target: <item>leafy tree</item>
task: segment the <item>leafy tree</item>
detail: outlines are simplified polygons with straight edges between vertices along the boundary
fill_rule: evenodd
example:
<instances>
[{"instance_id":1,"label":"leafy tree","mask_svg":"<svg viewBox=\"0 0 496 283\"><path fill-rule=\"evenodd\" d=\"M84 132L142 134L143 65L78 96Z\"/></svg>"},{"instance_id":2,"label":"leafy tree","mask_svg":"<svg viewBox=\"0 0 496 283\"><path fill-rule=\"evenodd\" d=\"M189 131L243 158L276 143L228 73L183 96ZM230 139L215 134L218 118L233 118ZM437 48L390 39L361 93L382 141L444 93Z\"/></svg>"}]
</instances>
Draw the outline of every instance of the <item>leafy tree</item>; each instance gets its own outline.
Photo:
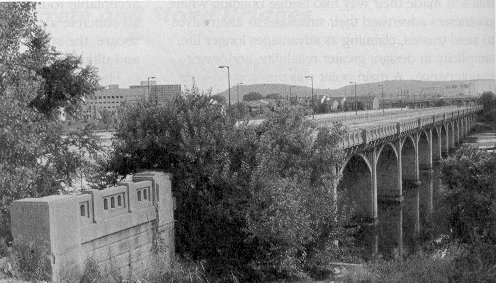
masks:
<instances>
[{"instance_id":1,"label":"leafy tree","mask_svg":"<svg viewBox=\"0 0 496 283\"><path fill-rule=\"evenodd\" d=\"M479 99L479 104L482 104L484 108L483 107L484 112L487 112L495 108L496 106L496 97L493 92L487 91L485 93L484 91Z\"/></svg>"},{"instance_id":2,"label":"leafy tree","mask_svg":"<svg viewBox=\"0 0 496 283\"><path fill-rule=\"evenodd\" d=\"M103 109L100 114L101 116L101 121L103 124L108 126L109 125L112 123L112 116L113 116L109 110L107 109Z\"/></svg>"},{"instance_id":3,"label":"leafy tree","mask_svg":"<svg viewBox=\"0 0 496 283\"><path fill-rule=\"evenodd\" d=\"M451 219L450 221L454 237L463 241L471 243L476 242L483 242L496 244L496 173L496 153L486 152L473 147L462 147L451 157L443 161L442 165L443 179L449 190L446 199L450 206L451 210Z\"/></svg>"},{"instance_id":4,"label":"leafy tree","mask_svg":"<svg viewBox=\"0 0 496 283\"><path fill-rule=\"evenodd\" d=\"M30 105L36 108L40 112L46 115L52 115L55 109L63 108L67 113L72 114L76 112L85 98L91 96L96 90L100 89L98 82L98 77L96 73L96 69L92 66L80 67L81 63L81 57L77 57L69 55L62 58L56 57L60 54L55 53L48 64L36 70L36 72L42 79L42 85L38 92L37 96L31 101Z\"/></svg>"},{"instance_id":5,"label":"leafy tree","mask_svg":"<svg viewBox=\"0 0 496 283\"><path fill-rule=\"evenodd\" d=\"M145 104L130 105L124 114L116 134L118 139L113 157L108 166L114 172L121 175L147 168L157 168L173 174L173 191L177 199L176 220L177 251L194 259L206 259L210 272L221 276L233 271L243 280L271 280L277 278L302 277L311 266L329 254L334 240L347 238L342 224L346 219L344 209L336 207L334 190L338 176L331 169L342 160L342 153L336 147L340 130L335 128L318 130L315 124L304 117L305 113L286 109L271 116L259 126L251 126L224 115L210 103L208 97L194 87L168 105L150 107Z\"/></svg>"},{"instance_id":6,"label":"leafy tree","mask_svg":"<svg viewBox=\"0 0 496 283\"><path fill-rule=\"evenodd\" d=\"M447 104L446 100L445 100L441 98L439 99L435 102L435 106L438 107L442 107L447 105Z\"/></svg>"},{"instance_id":7,"label":"leafy tree","mask_svg":"<svg viewBox=\"0 0 496 283\"><path fill-rule=\"evenodd\" d=\"M83 156L83 151L93 155L97 149L88 127L76 133L70 133L62 139L61 126L53 117L37 107L30 107L31 103L44 89L45 79L37 73L42 66L46 66L53 56L48 37L36 23L35 11L36 3L13 2L11 3L0 3L0 18L3 23L0 28L0 173L0 238L11 239L10 228L9 204L16 199L31 197L39 197L64 191L73 181L87 162ZM75 80L73 91L78 90L77 84L85 84L84 79L79 78L84 81ZM77 144L82 149L78 152L70 151ZM63 80L66 77L53 77L52 81ZM26 43L25 51L20 47ZM52 109L58 108L57 103Z\"/></svg>"},{"instance_id":8,"label":"leafy tree","mask_svg":"<svg viewBox=\"0 0 496 283\"><path fill-rule=\"evenodd\" d=\"M267 94L266 97L268 99L280 99L283 97L278 93L270 93L272 94Z\"/></svg>"},{"instance_id":9,"label":"leafy tree","mask_svg":"<svg viewBox=\"0 0 496 283\"><path fill-rule=\"evenodd\" d=\"M260 93L256 92L250 92L250 93L243 95L243 101L254 101L263 99L263 97Z\"/></svg>"}]
</instances>

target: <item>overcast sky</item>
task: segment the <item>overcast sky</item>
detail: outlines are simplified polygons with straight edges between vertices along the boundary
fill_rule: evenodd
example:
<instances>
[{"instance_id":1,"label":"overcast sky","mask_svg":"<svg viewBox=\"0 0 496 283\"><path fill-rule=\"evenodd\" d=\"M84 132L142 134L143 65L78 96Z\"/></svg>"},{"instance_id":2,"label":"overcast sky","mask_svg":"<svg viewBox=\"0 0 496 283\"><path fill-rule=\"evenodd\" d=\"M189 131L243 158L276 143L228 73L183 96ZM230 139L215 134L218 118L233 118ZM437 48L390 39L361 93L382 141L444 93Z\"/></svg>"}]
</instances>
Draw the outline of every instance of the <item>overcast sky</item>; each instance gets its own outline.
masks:
<instances>
[{"instance_id":1,"label":"overcast sky","mask_svg":"<svg viewBox=\"0 0 496 283\"><path fill-rule=\"evenodd\" d=\"M38 18L46 24L46 28L52 35L52 42L60 52L82 55L84 62L98 67L102 85L118 84L125 88L154 75L158 83L191 85L192 76L196 78L198 86L205 89L212 87L214 92L225 90L227 86L227 70L217 68L221 65L230 65L232 87L241 81L246 84L261 83L277 83L311 85L304 75L313 75L315 88L337 88L355 81L360 83L399 79L437 80L495 78L495 0L324 0L320 1L231 1L209 2L188 1L174 2L44 2L38 8Z\"/></svg>"}]
</instances>

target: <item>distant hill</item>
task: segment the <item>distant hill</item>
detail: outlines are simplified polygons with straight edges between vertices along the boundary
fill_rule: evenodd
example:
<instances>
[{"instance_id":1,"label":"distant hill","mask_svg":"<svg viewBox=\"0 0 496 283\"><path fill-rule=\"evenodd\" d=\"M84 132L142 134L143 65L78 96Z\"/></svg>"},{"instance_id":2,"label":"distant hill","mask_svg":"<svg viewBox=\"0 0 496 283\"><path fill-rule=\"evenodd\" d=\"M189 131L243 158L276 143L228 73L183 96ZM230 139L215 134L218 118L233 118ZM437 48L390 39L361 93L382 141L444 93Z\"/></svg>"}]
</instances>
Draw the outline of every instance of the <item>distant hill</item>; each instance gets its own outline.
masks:
<instances>
[{"instance_id":1,"label":"distant hill","mask_svg":"<svg viewBox=\"0 0 496 283\"><path fill-rule=\"evenodd\" d=\"M492 79L479 79L477 80L430 81L410 80L397 80L385 81L373 83L357 84L357 96L372 94L370 95L381 95L382 90L381 85L384 85L384 94L385 98L400 97L400 93L403 91L403 95L410 96L414 94L418 97L424 96L429 97L444 96L442 97L461 96L475 96L480 94L485 91L491 91L496 92L496 80ZM284 84L255 84L251 85L239 85L239 100L242 101L242 96L250 92L257 92L263 95L274 93L278 93L284 96L288 96L290 91L290 85ZM314 94L319 95L324 94L331 97L350 96L354 96L354 85L347 85L337 89L314 89ZM297 96L302 97L311 95L311 87L305 86L296 86L291 88L291 96ZM236 85L231 88L231 102L234 103L238 101ZM226 89L224 92L217 93L226 97L227 102L228 92Z\"/></svg>"}]
</instances>

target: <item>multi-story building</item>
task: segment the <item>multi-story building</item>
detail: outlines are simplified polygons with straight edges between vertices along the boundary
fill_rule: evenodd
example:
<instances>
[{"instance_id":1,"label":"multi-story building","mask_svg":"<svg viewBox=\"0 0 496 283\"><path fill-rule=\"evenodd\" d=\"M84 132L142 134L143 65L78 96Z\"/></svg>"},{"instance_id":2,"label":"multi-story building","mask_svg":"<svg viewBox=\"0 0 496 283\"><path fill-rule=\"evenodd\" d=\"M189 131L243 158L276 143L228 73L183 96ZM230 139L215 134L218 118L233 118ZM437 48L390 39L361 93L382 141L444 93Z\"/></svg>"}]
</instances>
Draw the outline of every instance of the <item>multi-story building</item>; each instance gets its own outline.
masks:
<instances>
[{"instance_id":1,"label":"multi-story building","mask_svg":"<svg viewBox=\"0 0 496 283\"><path fill-rule=\"evenodd\" d=\"M168 100L172 99L181 94L181 85L157 85L155 81L142 81L140 85L131 86L127 89L122 89L116 84L107 86L108 88L95 92L93 97L87 99L85 103L86 105L85 118L90 119L92 118L101 119L104 112L109 112L112 121L116 122L119 116L121 103L132 103L141 100L148 100L156 105L164 104Z\"/></svg>"},{"instance_id":2,"label":"multi-story building","mask_svg":"<svg viewBox=\"0 0 496 283\"><path fill-rule=\"evenodd\" d=\"M141 89L146 92L149 99L153 104L160 105L164 104L165 102L175 98L177 96L181 95L181 84L169 85L157 85L155 81L149 80L151 81L141 81L140 85L136 85L130 86L130 89Z\"/></svg>"},{"instance_id":3,"label":"multi-story building","mask_svg":"<svg viewBox=\"0 0 496 283\"><path fill-rule=\"evenodd\" d=\"M120 89L118 85L109 85L109 87L105 89L95 92L93 97L87 99L85 103L86 105L85 118L95 118L100 119L103 113L107 111L110 115L115 122L119 115L121 103L128 102L130 103L135 102L141 99L144 100L146 99L146 92L142 89Z\"/></svg>"}]
</instances>

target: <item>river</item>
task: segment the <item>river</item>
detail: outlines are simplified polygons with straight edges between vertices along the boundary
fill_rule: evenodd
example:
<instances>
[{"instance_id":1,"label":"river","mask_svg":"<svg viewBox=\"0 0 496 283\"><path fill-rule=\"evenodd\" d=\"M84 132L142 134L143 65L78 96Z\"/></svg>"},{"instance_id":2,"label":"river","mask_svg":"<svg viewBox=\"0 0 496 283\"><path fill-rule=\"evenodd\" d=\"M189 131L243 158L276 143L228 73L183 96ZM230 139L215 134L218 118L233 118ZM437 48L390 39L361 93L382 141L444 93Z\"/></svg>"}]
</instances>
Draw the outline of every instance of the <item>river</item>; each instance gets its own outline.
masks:
<instances>
[{"instance_id":1,"label":"river","mask_svg":"<svg viewBox=\"0 0 496 283\"><path fill-rule=\"evenodd\" d=\"M448 213L443 207L442 201L443 187L440 178L441 174L439 165L435 165L432 171L420 173L420 186L416 188L407 188L403 190L404 200L402 204L392 204L378 203L378 224L362 227L356 234L357 246L362 249L361 255L368 259L375 255L380 255L386 259L414 252L420 245L428 240L439 239L449 234ZM472 133L463 139L462 144L477 146L482 150L494 151L496 143L496 132L491 132Z\"/></svg>"}]
</instances>

